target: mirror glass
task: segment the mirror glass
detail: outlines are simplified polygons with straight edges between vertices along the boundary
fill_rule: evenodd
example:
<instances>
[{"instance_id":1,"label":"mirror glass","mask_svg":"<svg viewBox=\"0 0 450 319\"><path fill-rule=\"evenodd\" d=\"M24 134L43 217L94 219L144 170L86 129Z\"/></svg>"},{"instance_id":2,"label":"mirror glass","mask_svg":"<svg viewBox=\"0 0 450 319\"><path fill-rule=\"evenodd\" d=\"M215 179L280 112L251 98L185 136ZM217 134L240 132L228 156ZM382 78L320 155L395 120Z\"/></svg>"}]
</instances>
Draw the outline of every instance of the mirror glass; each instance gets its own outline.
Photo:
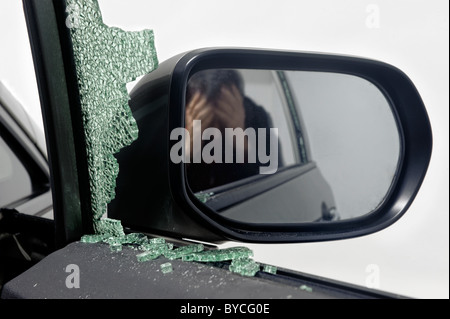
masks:
<instances>
[{"instance_id":1,"label":"mirror glass","mask_svg":"<svg viewBox=\"0 0 450 319\"><path fill-rule=\"evenodd\" d=\"M188 186L199 200L223 216L240 222L264 224L318 222L330 222L358 217L372 212L384 201L395 179L401 156L401 144L396 120L389 103L383 94L374 84L357 76L327 72L230 69L216 69L197 72L189 78L186 94L185 133L180 143L180 150L171 150L171 156L182 156L185 166Z\"/></svg>"}]
</instances>

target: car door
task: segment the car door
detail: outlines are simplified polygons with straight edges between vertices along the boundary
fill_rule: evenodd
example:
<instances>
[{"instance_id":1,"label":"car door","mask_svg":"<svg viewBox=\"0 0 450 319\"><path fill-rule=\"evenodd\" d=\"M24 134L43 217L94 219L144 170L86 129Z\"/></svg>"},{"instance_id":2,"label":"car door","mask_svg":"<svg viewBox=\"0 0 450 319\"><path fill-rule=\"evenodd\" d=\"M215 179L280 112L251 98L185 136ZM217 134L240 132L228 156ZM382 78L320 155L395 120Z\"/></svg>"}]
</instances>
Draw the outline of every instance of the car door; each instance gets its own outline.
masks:
<instances>
[{"instance_id":1,"label":"car door","mask_svg":"<svg viewBox=\"0 0 450 319\"><path fill-rule=\"evenodd\" d=\"M48 165L45 157L32 135L33 130L21 106L0 82L0 161L1 165L0 188L0 288L8 281L38 262L46 255L54 249L54 229L52 221L52 205Z\"/></svg>"},{"instance_id":2,"label":"car door","mask_svg":"<svg viewBox=\"0 0 450 319\"><path fill-rule=\"evenodd\" d=\"M77 110L79 101L77 96L75 74L70 56L65 55L70 49L66 38L67 32L63 27L65 21L64 6L58 2L41 4L31 1L25 1L26 8L31 29L34 50L44 53L36 59L38 76L40 76L41 97L45 105L47 128L47 136L51 150L51 164L54 171L53 180L54 202L57 212L55 219L59 235L58 240L59 245L68 249L54 256L56 259L49 259L39 268L38 272L49 266L56 265L60 268L68 260L63 258L64 252L71 254L82 247L77 244L66 246L67 243L77 239L82 235L92 231L89 217L89 205L88 190L80 185L86 185L86 164L82 162L85 157L83 146L83 139L80 126L80 115ZM314 282L321 285L328 282L330 290L324 289L332 294L336 289L345 294L346 291L351 293L360 292L366 296L379 296L377 293L349 286L334 282L288 272L280 272L280 276L286 273L287 278L301 280L308 278L310 284ZM91 250L89 258L100 251L104 251L105 247L91 246L85 249ZM56 83L51 83L50 79L56 75L62 77L64 81ZM126 293L125 289L120 292L115 284L109 290L119 294ZM239 282L245 286L251 287L251 281L240 278ZM96 269L88 264L82 264L82 269ZM69 197L60 191L67 186L71 186L64 192L71 193ZM71 295L74 291L65 286L63 290ZM61 129L65 126L74 128L72 132ZM315 292L322 293L317 284ZM49 92L58 92L62 93L54 96ZM47 39L41 37L45 32ZM54 9L57 15L51 15ZM165 285L164 280L158 284ZM303 293L310 289L302 289ZM33 272L28 274L33 277ZM257 286L261 283L257 280Z\"/></svg>"}]
</instances>

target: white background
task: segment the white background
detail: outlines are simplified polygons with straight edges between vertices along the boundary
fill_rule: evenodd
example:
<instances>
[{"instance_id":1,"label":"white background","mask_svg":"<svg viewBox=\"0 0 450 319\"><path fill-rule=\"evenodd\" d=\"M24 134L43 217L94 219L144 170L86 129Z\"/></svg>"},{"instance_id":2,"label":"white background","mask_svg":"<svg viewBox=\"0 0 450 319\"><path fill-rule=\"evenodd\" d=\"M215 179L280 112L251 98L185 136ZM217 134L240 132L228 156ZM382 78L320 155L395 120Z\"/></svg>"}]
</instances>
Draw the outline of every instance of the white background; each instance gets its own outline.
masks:
<instances>
[{"instance_id":1,"label":"white background","mask_svg":"<svg viewBox=\"0 0 450 319\"><path fill-rule=\"evenodd\" d=\"M308 244L249 245L255 251L255 260L360 285L376 282L382 290L418 298L449 298L449 138L449 49L448 30L449 2L445 0L329 0L311 1L289 0L230 0L224 1L202 0L100 0L105 23L129 30L154 29L160 62L185 50L213 46L231 46L326 52L360 56L379 60L392 64L405 72L416 85L426 105L433 128L434 140L433 156L427 176L415 201L405 216L391 227L375 234L356 239ZM0 0L0 79L19 99L38 122L41 118L21 6L20 0ZM371 280L378 274L379 280Z\"/></svg>"}]
</instances>

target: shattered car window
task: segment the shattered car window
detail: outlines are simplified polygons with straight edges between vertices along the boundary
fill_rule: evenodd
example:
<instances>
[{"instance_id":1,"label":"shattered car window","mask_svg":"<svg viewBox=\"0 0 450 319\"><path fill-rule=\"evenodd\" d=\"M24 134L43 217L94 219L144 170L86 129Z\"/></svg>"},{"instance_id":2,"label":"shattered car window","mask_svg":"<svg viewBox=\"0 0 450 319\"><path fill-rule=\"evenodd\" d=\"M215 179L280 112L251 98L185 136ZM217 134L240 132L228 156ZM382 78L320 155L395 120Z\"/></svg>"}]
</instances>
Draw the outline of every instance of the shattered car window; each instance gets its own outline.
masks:
<instances>
[{"instance_id":1,"label":"shattered car window","mask_svg":"<svg viewBox=\"0 0 450 319\"><path fill-rule=\"evenodd\" d=\"M119 171L118 163L113 155L122 148L132 143L138 136L138 129L128 104L129 97L126 84L156 68L158 64L154 43L153 31L147 30L136 32L127 32L115 27L109 27L103 23L102 15L97 0L68 0L66 27L70 27L77 74L87 148L94 227L101 228L103 223L99 220L106 212L106 206L114 197L115 181Z\"/></svg>"}]
</instances>

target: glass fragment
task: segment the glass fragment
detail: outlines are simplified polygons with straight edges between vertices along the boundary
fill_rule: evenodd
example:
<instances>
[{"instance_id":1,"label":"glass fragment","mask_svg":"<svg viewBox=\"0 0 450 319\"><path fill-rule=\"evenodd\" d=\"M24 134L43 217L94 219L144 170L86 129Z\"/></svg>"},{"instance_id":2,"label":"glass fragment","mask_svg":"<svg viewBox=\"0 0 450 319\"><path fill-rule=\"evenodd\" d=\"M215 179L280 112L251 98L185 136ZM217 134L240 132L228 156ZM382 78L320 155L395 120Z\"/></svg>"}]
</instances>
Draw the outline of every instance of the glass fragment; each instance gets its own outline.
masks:
<instances>
[{"instance_id":1,"label":"glass fragment","mask_svg":"<svg viewBox=\"0 0 450 319\"><path fill-rule=\"evenodd\" d=\"M93 235L83 235L80 240L80 242L87 243L96 243L101 242L110 236L105 235L101 235L95 234Z\"/></svg>"},{"instance_id":2,"label":"glass fragment","mask_svg":"<svg viewBox=\"0 0 450 319\"><path fill-rule=\"evenodd\" d=\"M122 238L125 238L123 237L115 237L111 236L106 238L102 241L110 245L113 245L122 244Z\"/></svg>"},{"instance_id":3,"label":"glass fragment","mask_svg":"<svg viewBox=\"0 0 450 319\"><path fill-rule=\"evenodd\" d=\"M146 235L141 233L129 233L131 234L127 234L125 239L123 242L123 243L140 245L147 244L149 241Z\"/></svg>"},{"instance_id":4,"label":"glass fragment","mask_svg":"<svg viewBox=\"0 0 450 319\"><path fill-rule=\"evenodd\" d=\"M138 129L128 104L129 97L126 84L155 69L158 64L154 42L154 35L152 30L146 30L135 32L127 32L115 27L108 27L103 22L102 15L97 0L66 0L67 9L71 8L66 26L70 28L76 69L85 135L93 217L94 221L100 220L106 211L107 204L115 197L115 184L119 169L117 161L113 155L122 148L132 143L138 136ZM109 232L101 228L107 225L97 222L94 229L101 234Z\"/></svg>"},{"instance_id":5,"label":"glass fragment","mask_svg":"<svg viewBox=\"0 0 450 319\"><path fill-rule=\"evenodd\" d=\"M260 265L249 258L241 258L237 259L234 259L229 267L230 271L237 273L243 276L254 276L260 269Z\"/></svg>"},{"instance_id":6,"label":"glass fragment","mask_svg":"<svg viewBox=\"0 0 450 319\"><path fill-rule=\"evenodd\" d=\"M104 235L108 235L112 237L124 237L125 235L123 228L120 221L118 220L113 219L109 218L102 218L104 219L96 220L94 222L94 229L96 233L97 234Z\"/></svg>"},{"instance_id":7,"label":"glass fragment","mask_svg":"<svg viewBox=\"0 0 450 319\"><path fill-rule=\"evenodd\" d=\"M165 243L167 244L144 244L139 246L139 250L156 252L160 254L161 255L165 254L169 251L173 249L173 244L169 243Z\"/></svg>"},{"instance_id":8,"label":"glass fragment","mask_svg":"<svg viewBox=\"0 0 450 319\"><path fill-rule=\"evenodd\" d=\"M209 250L190 254L182 256L182 260L186 261L213 262L231 260L241 258L247 258L253 256L253 252L249 248L245 247L231 247L233 248L228 248L217 250Z\"/></svg>"},{"instance_id":9,"label":"glass fragment","mask_svg":"<svg viewBox=\"0 0 450 319\"><path fill-rule=\"evenodd\" d=\"M204 250L204 245L202 244L196 244L192 245L189 245L177 248L173 250L165 252L165 257L171 260L177 259L189 254L200 252Z\"/></svg>"},{"instance_id":10,"label":"glass fragment","mask_svg":"<svg viewBox=\"0 0 450 319\"><path fill-rule=\"evenodd\" d=\"M162 244L166 243L166 242L164 238L157 237L155 238L149 239L149 243L152 244Z\"/></svg>"},{"instance_id":11,"label":"glass fragment","mask_svg":"<svg viewBox=\"0 0 450 319\"><path fill-rule=\"evenodd\" d=\"M160 266L161 270L164 274L171 273L173 270L172 264L168 262L169 263L165 263Z\"/></svg>"},{"instance_id":12,"label":"glass fragment","mask_svg":"<svg viewBox=\"0 0 450 319\"><path fill-rule=\"evenodd\" d=\"M207 203L211 198L214 194L213 192L206 193L202 192L198 192L200 193L195 193L195 195L199 201L200 200L203 203Z\"/></svg>"},{"instance_id":13,"label":"glass fragment","mask_svg":"<svg viewBox=\"0 0 450 319\"><path fill-rule=\"evenodd\" d=\"M313 291L312 287L310 287L306 285L301 285L300 288L300 290L307 291L307 292L311 292Z\"/></svg>"},{"instance_id":14,"label":"glass fragment","mask_svg":"<svg viewBox=\"0 0 450 319\"><path fill-rule=\"evenodd\" d=\"M156 259L157 258L162 255L160 253L151 251L146 251L142 253L136 255L138 262L144 262Z\"/></svg>"},{"instance_id":15,"label":"glass fragment","mask_svg":"<svg viewBox=\"0 0 450 319\"><path fill-rule=\"evenodd\" d=\"M276 266L268 265L264 265L263 267L263 271L267 273L274 274L276 274L277 270L277 267Z\"/></svg>"}]
</instances>

